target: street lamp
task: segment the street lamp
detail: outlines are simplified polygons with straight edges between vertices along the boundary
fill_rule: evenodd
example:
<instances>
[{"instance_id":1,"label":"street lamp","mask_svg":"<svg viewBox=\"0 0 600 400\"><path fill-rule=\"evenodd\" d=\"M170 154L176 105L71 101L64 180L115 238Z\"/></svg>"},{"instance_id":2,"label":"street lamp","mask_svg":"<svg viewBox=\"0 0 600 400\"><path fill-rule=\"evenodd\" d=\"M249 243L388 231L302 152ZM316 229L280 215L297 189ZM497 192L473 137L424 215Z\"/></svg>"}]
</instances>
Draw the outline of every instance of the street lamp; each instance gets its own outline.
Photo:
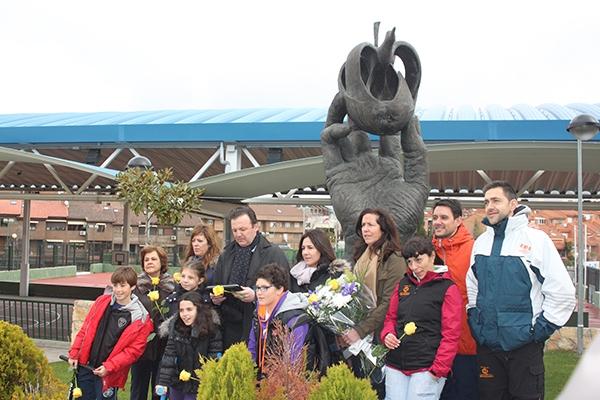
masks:
<instances>
[{"instance_id":1,"label":"street lamp","mask_svg":"<svg viewBox=\"0 0 600 400\"><path fill-rule=\"evenodd\" d=\"M16 233L12 233L11 236L10 236L12 240L10 241L8 259L8 270L15 269L15 262L16 251L15 247L16 243L17 235Z\"/></svg>"},{"instance_id":2,"label":"street lamp","mask_svg":"<svg viewBox=\"0 0 600 400\"><path fill-rule=\"evenodd\" d=\"M567 131L573 135L577 140L577 156L578 208L578 223L577 262L577 296L578 300L577 323L577 346L579 355L583 354L583 317L584 305L583 301L584 295L584 284L583 280L584 272L583 258L585 257L584 248L583 218L582 179L582 142L592 139L598 132L600 128L600 124L596 118L587 114L582 114L573 118L567 127Z\"/></svg>"}]
</instances>

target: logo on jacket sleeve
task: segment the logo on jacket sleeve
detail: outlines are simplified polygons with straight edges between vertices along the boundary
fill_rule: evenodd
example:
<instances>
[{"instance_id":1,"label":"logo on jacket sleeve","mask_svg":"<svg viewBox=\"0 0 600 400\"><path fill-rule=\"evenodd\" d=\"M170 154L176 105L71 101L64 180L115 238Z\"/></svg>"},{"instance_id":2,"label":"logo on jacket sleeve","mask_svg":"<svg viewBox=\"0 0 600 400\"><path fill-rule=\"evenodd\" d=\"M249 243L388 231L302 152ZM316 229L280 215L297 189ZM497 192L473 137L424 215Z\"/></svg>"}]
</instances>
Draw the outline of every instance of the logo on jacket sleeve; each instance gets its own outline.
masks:
<instances>
[{"instance_id":1,"label":"logo on jacket sleeve","mask_svg":"<svg viewBox=\"0 0 600 400\"><path fill-rule=\"evenodd\" d=\"M532 248L530 244L522 243L519 246L519 252L524 254L529 253L531 252L531 248Z\"/></svg>"}]
</instances>

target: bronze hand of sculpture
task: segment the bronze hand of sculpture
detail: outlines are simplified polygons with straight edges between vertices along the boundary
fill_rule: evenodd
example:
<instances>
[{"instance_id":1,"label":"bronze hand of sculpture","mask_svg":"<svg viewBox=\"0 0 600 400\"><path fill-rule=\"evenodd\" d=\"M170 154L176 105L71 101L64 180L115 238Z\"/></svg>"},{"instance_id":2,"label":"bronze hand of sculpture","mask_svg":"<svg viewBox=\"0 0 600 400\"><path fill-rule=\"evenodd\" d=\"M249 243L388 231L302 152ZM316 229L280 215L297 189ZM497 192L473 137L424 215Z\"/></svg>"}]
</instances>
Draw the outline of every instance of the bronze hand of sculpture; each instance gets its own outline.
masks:
<instances>
[{"instance_id":1,"label":"bronze hand of sculpture","mask_svg":"<svg viewBox=\"0 0 600 400\"><path fill-rule=\"evenodd\" d=\"M367 44L358 45L350 54L340 73L339 81L340 91L332 102L321 138L326 178L334 209L344 231L347 255L357 237L354 229L359 213L367 207L378 207L387 209L395 218L403 241L414 233L423 216L423 211L429 192L426 149L420 133L419 121L414 114L414 106L420 81L420 64L415 51L405 42L394 42L394 31L390 31L379 49ZM393 62L396 55L404 61L407 79L393 69ZM367 132L381 136L378 154L373 152ZM348 122L343 122L347 114Z\"/></svg>"}]
</instances>

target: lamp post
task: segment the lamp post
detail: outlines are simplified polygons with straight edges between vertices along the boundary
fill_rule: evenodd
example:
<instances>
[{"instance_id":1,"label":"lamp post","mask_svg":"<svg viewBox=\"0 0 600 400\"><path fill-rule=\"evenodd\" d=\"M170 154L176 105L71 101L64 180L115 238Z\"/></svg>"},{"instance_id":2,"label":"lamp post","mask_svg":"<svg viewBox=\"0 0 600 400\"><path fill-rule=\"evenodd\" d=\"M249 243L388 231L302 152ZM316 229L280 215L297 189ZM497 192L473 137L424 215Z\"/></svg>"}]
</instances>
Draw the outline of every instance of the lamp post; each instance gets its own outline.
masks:
<instances>
[{"instance_id":1,"label":"lamp post","mask_svg":"<svg viewBox=\"0 0 600 400\"><path fill-rule=\"evenodd\" d=\"M15 269L14 263L16 254L16 241L18 236L17 233L12 233L11 236L12 239L11 244L11 251L12 255L11 260L11 264L9 267L9 269Z\"/></svg>"},{"instance_id":2,"label":"lamp post","mask_svg":"<svg viewBox=\"0 0 600 400\"><path fill-rule=\"evenodd\" d=\"M582 142L590 140L596 135L600 128L600 124L597 119L590 115L586 114L582 114L573 118L567 127L567 131L573 135L577 140L577 156L578 208L578 221L577 264L577 296L578 300L577 321L577 347L579 356L583 353L583 337L584 285L583 279L584 273L583 257L585 257L583 225L582 172Z\"/></svg>"}]
</instances>

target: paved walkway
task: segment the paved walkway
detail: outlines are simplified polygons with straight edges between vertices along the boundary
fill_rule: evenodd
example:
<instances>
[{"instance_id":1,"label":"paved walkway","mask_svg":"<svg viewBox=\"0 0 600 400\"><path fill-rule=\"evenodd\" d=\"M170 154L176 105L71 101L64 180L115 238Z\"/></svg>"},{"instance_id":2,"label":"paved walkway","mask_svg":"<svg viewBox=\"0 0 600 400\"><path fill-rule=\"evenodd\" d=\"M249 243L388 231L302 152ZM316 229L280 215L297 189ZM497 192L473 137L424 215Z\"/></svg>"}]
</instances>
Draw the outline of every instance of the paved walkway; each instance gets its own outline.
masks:
<instances>
[{"instance_id":1,"label":"paved walkway","mask_svg":"<svg viewBox=\"0 0 600 400\"><path fill-rule=\"evenodd\" d=\"M70 343L66 342L37 339L33 339L34 343L45 352L46 357L50 363L60 361L59 355L67 355L68 350L70 346Z\"/></svg>"},{"instance_id":2,"label":"paved walkway","mask_svg":"<svg viewBox=\"0 0 600 400\"><path fill-rule=\"evenodd\" d=\"M32 283L40 284L70 286L104 288L109 285L111 285L110 278L113 273L107 272L102 273L87 274L79 274L75 276L54 278L37 279L32 281Z\"/></svg>"}]
</instances>

